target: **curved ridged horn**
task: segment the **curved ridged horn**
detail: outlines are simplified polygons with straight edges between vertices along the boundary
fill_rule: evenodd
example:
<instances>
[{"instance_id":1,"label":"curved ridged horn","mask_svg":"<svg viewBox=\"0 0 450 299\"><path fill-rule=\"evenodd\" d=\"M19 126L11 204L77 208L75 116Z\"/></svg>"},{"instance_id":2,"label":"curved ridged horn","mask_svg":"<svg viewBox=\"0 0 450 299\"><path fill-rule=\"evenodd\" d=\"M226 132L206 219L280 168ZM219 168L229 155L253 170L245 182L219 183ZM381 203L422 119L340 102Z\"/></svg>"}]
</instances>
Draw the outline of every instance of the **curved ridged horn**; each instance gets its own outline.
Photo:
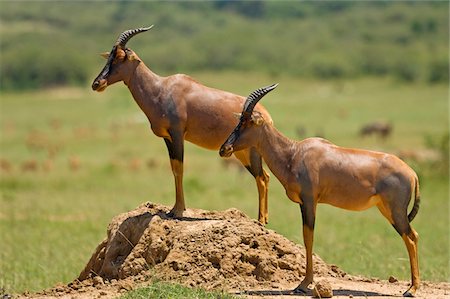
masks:
<instances>
[{"instance_id":1,"label":"curved ridged horn","mask_svg":"<svg viewBox=\"0 0 450 299\"><path fill-rule=\"evenodd\" d=\"M247 116L251 115L255 106L261 98L274 89L278 86L278 83L268 86L257 89L254 91L247 97L242 114L243 115Z\"/></svg>"},{"instance_id":2,"label":"curved ridged horn","mask_svg":"<svg viewBox=\"0 0 450 299\"><path fill-rule=\"evenodd\" d=\"M144 32L150 30L153 26L152 24L151 26L134 29L127 30L120 34L115 44L121 46L119 47L125 48L127 42L134 36L142 32Z\"/></svg>"}]
</instances>

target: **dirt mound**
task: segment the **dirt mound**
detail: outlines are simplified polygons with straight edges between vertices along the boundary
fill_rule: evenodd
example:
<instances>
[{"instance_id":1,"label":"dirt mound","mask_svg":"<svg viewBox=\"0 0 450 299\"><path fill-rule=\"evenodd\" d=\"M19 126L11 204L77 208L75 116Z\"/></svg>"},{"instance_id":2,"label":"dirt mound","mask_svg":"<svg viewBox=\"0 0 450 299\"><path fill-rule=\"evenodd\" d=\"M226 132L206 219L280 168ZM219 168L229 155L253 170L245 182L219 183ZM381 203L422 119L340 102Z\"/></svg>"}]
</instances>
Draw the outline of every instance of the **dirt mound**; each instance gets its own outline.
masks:
<instances>
[{"instance_id":1,"label":"dirt mound","mask_svg":"<svg viewBox=\"0 0 450 299\"><path fill-rule=\"evenodd\" d=\"M221 212L188 209L183 219L173 219L166 216L168 207L147 203L132 211L116 216L109 225L106 239L100 243L85 268L78 277L80 281L99 276L105 280L123 279L141 274L148 273L159 279L207 289L221 289L225 290L261 287L273 287L300 282L305 272L305 256L304 249L271 230L265 228L236 209L232 209ZM320 257L314 256L316 276L341 277L347 275L336 267L325 264Z\"/></svg>"},{"instance_id":2,"label":"dirt mound","mask_svg":"<svg viewBox=\"0 0 450 299\"><path fill-rule=\"evenodd\" d=\"M132 211L116 216L109 225L106 239L99 244L84 270L80 273L79 278L68 284L61 283L49 289L32 294L25 292L16 298L76 299L81 298L115 298L122 293L138 287L148 285L152 279L156 278L189 286L237 292L248 298L279 298L285 295L291 298L303 298L302 294L294 297L291 292L300 282L305 271L305 256L304 249L271 230L265 228L236 209L220 212L188 209L183 219L171 219L166 216L169 207L146 203ZM324 278L331 284L335 298L388 298L400 296L408 286L409 281L383 281L376 279L348 275L335 266L326 264L315 254L314 259L315 282L317 287ZM423 283L419 291L419 298L447 298L450 293L450 283ZM0 292L1 297L9 296Z\"/></svg>"}]
</instances>

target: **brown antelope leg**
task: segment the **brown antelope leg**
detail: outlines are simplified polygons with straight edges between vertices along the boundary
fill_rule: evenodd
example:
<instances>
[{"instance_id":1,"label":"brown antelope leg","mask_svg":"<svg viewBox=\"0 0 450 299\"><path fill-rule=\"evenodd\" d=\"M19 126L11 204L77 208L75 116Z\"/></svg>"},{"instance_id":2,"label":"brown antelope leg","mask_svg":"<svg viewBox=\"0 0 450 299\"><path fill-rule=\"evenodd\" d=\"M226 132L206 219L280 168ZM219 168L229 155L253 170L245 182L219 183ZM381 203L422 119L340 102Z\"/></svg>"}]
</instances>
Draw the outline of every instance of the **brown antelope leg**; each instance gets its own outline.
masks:
<instances>
[{"instance_id":1,"label":"brown antelope leg","mask_svg":"<svg viewBox=\"0 0 450 299\"><path fill-rule=\"evenodd\" d=\"M304 293L308 290L308 286L313 282L313 261L312 256L313 250L314 229L315 217L315 209L314 205L310 202L305 202L300 205L302 214L303 226L303 235L306 253L306 272L305 277L301 283L294 290L295 293Z\"/></svg>"},{"instance_id":2,"label":"brown antelope leg","mask_svg":"<svg viewBox=\"0 0 450 299\"><path fill-rule=\"evenodd\" d=\"M410 232L407 234L402 234L402 239L403 239L408 251L410 261L411 277L411 285L409 289L402 295L405 297L414 297L416 292L419 287L420 283L419 269L418 262L418 234L414 229L410 228Z\"/></svg>"},{"instance_id":3,"label":"brown antelope leg","mask_svg":"<svg viewBox=\"0 0 450 299\"><path fill-rule=\"evenodd\" d=\"M418 233L410 226L407 215L406 211L400 214L399 210L391 208L385 207L389 205L384 201L377 205L380 211L388 220L393 226L402 238L406 246L408 253L410 261L411 279L411 285L409 289L402 295L405 297L414 297L415 294L420 285L420 281L418 259ZM409 195L406 195L406 198L409 198Z\"/></svg>"},{"instance_id":4,"label":"brown antelope leg","mask_svg":"<svg viewBox=\"0 0 450 299\"><path fill-rule=\"evenodd\" d=\"M240 151L234 153L237 159L241 161L241 162L251 174L252 174L256 181L259 198L258 221L264 225L268 223L268 191L269 175L262 167L262 157L253 149L248 150Z\"/></svg>"},{"instance_id":5,"label":"brown antelope leg","mask_svg":"<svg viewBox=\"0 0 450 299\"><path fill-rule=\"evenodd\" d=\"M268 224L268 186L270 177L268 173L263 169L262 164L262 157L258 154L256 150L252 148L250 151L250 172L254 177L256 181L258 191L259 199L259 215L258 219L261 224Z\"/></svg>"},{"instance_id":6,"label":"brown antelope leg","mask_svg":"<svg viewBox=\"0 0 450 299\"><path fill-rule=\"evenodd\" d=\"M255 178L257 183L258 191L260 195L259 200L259 222L263 224L267 224L268 222L269 215L268 210L268 187L270 176L264 169L262 169L263 175Z\"/></svg>"},{"instance_id":7,"label":"brown antelope leg","mask_svg":"<svg viewBox=\"0 0 450 299\"><path fill-rule=\"evenodd\" d=\"M175 182L176 200L174 207L171 210L168 215L171 217L175 217L177 218L182 217L185 206L183 186L183 164L184 148L183 139L172 136L172 140L165 138L166 145L168 149L170 160L171 167L174 177Z\"/></svg>"}]
</instances>

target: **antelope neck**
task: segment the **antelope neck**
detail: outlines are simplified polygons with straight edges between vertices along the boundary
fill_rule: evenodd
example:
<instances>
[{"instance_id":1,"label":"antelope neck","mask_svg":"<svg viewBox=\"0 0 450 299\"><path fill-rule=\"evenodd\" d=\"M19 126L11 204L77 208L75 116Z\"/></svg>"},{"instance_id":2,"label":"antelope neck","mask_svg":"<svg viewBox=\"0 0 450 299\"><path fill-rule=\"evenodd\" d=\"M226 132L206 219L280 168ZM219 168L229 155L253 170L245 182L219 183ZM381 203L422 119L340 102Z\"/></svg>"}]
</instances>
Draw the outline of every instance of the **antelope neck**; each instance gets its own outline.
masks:
<instances>
[{"instance_id":1,"label":"antelope neck","mask_svg":"<svg viewBox=\"0 0 450 299\"><path fill-rule=\"evenodd\" d=\"M289 139L280 132L273 126L268 124L264 124L263 133L256 147L257 151L259 152L271 171L284 186L288 177L287 172L291 172L292 160L297 153L296 146L295 147L296 142Z\"/></svg>"},{"instance_id":2,"label":"antelope neck","mask_svg":"<svg viewBox=\"0 0 450 299\"><path fill-rule=\"evenodd\" d=\"M154 73L141 61L132 72L128 80L124 82L128 87L135 101L141 109L146 115L150 122L158 118L161 111L158 111L159 103L157 103L161 100L162 90L162 78Z\"/></svg>"},{"instance_id":3,"label":"antelope neck","mask_svg":"<svg viewBox=\"0 0 450 299\"><path fill-rule=\"evenodd\" d=\"M139 62L139 63L136 67L132 72L128 80L128 82L124 81L124 82L128 87L133 96L138 103L147 101L157 97L160 93L161 85L161 78L150 70L143 62Z\"/></svg>"}]
</instances>

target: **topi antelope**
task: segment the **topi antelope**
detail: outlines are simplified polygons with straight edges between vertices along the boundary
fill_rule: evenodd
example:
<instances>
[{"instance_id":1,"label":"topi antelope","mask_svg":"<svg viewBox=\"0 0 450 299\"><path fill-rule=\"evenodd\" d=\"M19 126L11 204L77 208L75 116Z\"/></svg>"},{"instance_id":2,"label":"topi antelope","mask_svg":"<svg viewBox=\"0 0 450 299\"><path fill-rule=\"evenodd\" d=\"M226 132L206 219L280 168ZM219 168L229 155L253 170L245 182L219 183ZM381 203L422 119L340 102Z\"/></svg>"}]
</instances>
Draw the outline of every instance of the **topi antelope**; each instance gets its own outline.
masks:
<instances>
[{"instance_id":1,"label":"topi antelope","mask_svg":"<svg viewBox=\"0 0 450 299\"><path fill-rule=\"evenodd\" d=\"M395 156L384 153L339 147L322 138L309 138L302 141L292 141L283 135L259 112L253 110L258 101L278 85L272 85L255 91L246 100L238 125L220 148L220 156L226 157L237 151L252 147L258 151L272 172L283 185L290 200L300 205L303 223L303 235L307 256L305 277L294 292L305 292L309 284L313 282L312 246L317 203L325 203L348 210L360 211L376 206L393 226L403 239L409 254L412 282L410 287L403 295L413 297L420 284L418 261L418 233L409 225L418 212L420 199L418 178L415 172L406 164ZM407 214L408 205L414 191L414 204L411 212Z\"/></svg>"},{"instance_id":2,"label":"topi antelope","mask_svg":"<svg viewBox=\"0 0 450 299\"><path fill-rule=\"evenodd\" d=\"M135 35L148 30L152 27L128 30L120 34L111 51L102 55L107 59L106 64L91 86L94 91L103 91L106 87L119 81L123 81L130 91L133 97L150 122L151 128L155 135L163 138L167 147L175 182L176 202L169 215L176 217L181 217L185 207L183 187L183 172L184 140L188 141L210 150L218 150L223 141L230 134L237 122L232 113L239 112L245 101L245 97L204 86L187 76L180 74L167 77L161 77L151 71L142 61L135 52L126 47L127 42ZM242 163L255 178L259 197L259 221L266 225L268 218L267 201L269 177L268 173L262 168L262 160L259 154L253 149L245 149L235 153L236 158ZM270 122L270 116L264 107L257 106L257 110Z\"/></svg>"},{"instance_id":3,"label":"topi antelope","mask_svg":"<svg viewBox=\"0 0 450 299\"><path fill-rule=\"evenodd\" d=\"M377 135L383 139L385 139L391 134L392 130L392 125L386 122L380 121L374 121L376 122L369 123L363 126L360 131L360 136L363 137L371 135Z\"/></svg>"}]
</instances>

